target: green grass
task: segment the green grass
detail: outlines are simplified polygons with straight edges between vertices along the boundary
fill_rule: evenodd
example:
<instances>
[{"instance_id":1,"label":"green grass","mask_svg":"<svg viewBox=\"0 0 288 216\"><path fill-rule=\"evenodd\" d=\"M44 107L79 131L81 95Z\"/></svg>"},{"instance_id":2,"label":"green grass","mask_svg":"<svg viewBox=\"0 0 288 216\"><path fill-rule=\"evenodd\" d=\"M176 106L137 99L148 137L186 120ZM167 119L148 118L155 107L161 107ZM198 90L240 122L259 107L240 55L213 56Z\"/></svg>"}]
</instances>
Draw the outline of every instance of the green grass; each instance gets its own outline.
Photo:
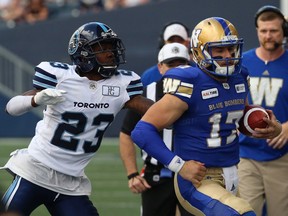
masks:
<instances>
[{"instance_id":1,"label":"green grass","mask_svg":"<svg viewBox=\"0 0 288 216\"><path fill-rule=\"evenodd\" d=\"M104 138L100 148L86 169L86 175L90 178L92 185L92 193L90 198L97 208L100 215L103 216L136 216L140 215L140 196L131 193L127 185L126 173L119 155L118 139L114 138ZM0 139L0 166L3 166L7 161L11 152L17 149L26 147L31 139ZM3 170L0 170L0 181L1 187L5 190L10 184L12 180L12 176ZM48 210L41 206L30 215L33 216L49 216ZM142 164L140 157L138 157L138 164Z\"/></svg>"}]
</instances>

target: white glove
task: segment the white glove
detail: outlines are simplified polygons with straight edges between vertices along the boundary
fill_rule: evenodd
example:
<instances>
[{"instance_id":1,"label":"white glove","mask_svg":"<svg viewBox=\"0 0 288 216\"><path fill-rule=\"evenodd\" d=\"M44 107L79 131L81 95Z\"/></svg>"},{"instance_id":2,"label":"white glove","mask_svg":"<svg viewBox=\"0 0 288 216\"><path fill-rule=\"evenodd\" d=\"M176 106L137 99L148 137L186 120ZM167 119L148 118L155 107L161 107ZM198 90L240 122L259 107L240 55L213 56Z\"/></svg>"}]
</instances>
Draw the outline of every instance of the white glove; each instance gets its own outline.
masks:
<instances>
[{"instance_id":1,"label":"white glove","mask_svg":"<svg viewBox=\"0 0 288 216\"><path fill-rule=\"evenodd\" d=\"M35 97L34 95L34 100L37 105L54 105L60 102L62 102L66 99L62 96L67 92L63 90L60 90L48 88L49 89L46 89L36 93Z\"/></svg>"}]
</instances>

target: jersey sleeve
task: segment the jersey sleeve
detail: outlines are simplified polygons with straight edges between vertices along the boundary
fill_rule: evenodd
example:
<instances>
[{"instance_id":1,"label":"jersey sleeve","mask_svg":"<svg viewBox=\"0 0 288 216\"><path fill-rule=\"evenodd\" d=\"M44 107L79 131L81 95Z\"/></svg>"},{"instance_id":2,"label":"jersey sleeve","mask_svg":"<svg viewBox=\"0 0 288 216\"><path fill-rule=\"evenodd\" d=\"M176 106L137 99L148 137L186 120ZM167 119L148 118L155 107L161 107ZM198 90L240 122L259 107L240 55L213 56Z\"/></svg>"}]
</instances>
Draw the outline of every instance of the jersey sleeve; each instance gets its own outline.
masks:
<instances>
[{"instance_id":1,"label":"jersey sleeve","mask_svg":"<svg viewBox=\"0 0 288 216\"><path fill-rule=\"evenodd\" d=\"M190 75L194 72L192 71L191 73L192 67L186 67L184 68L174 68L167 71L163 78L163 90L164 94L171 94L179 98L187 103L191 97L192 96L194 84L195 76Z\"/></svg>"},{"instance_id":2,"label":"jersey sleeve","mask_svg":"<svg viewBox=\"0 0 288 216\"><path fill-rule=\"evenodd\" d=\"M54 89L58 83L61 76L63 74L69 70L70 68L71 67L67 64L58 62L42 62L35 67L35 72L33 80L33 87L39 90L42 90L48 88L52 88Z\"/></svg>"},{"instance_id":3,"label":"jersey sleeve","mask_svg":"<svg viewBox=\"0 0 288 216\"><path fill-rule=\"evenodd\" d=\"M127 92L130 98L131 99L136 96L138 95L142 95L143 93L143 85L141 81L140 76L135 73L136 72L130 71L132 76L132 78L127 86ZM123 71L122 72L123 74Z\"/></svg>"}]
</instances>

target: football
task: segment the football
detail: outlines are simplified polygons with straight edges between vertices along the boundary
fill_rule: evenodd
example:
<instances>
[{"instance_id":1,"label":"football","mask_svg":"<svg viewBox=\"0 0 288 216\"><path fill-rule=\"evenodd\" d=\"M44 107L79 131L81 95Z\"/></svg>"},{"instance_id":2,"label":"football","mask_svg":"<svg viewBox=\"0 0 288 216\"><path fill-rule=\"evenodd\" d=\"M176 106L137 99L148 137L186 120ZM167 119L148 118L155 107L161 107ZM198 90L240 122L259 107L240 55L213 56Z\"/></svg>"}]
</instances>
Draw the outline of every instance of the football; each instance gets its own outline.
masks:
<instances>
[{"instance_id":1,"label":"football","mask_svg":"<svg viewBox=\"0 0 288 216\"><path fill-rule=\"evenodd\" d=\"M248 105L250 106L245 106L244 112L242 117L239 121L239 131L245 135L250 136L251 136L254 131L255 128L265 128L268 126L266 122L263 119L263 117L267 117L269 120L269 116L265 109L263 107L254 105Z\"/></svg>"}]
</instances>

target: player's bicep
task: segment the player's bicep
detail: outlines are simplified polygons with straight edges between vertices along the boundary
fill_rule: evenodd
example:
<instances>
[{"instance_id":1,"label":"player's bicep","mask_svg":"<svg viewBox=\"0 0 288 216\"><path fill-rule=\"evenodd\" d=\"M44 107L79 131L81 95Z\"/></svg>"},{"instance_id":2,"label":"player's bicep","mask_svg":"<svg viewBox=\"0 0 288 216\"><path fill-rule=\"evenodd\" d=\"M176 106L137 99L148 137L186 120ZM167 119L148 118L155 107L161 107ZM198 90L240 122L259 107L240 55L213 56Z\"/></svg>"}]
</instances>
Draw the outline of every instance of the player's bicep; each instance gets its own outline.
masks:
<instances>
[{"instance_id":1,"label":"player's bicep","mask_svg":"<svg viewBox=\"0 0 288 216\"><path fill-rule=\"evenodd\" d=\"M142 118L143 121L153 124L158 130L161 130L173 124L188 108L188 104L177 97L169 94L165 94L162 98L150 107L149 109Z\"/></svg>"},{"instance_id":2,"label":"player's bicep","mask_svg":"<svg viewBox=\"0 0 288 216\"><path fill-rule=\"evenodd\" d=\"M124 107L124 108L128 108L131 109L141 115L143 115L154 102L151 100L142 96L143 95L138 95L134 97L131 100L127 101Z\"/></svg>"}]
</instances>

